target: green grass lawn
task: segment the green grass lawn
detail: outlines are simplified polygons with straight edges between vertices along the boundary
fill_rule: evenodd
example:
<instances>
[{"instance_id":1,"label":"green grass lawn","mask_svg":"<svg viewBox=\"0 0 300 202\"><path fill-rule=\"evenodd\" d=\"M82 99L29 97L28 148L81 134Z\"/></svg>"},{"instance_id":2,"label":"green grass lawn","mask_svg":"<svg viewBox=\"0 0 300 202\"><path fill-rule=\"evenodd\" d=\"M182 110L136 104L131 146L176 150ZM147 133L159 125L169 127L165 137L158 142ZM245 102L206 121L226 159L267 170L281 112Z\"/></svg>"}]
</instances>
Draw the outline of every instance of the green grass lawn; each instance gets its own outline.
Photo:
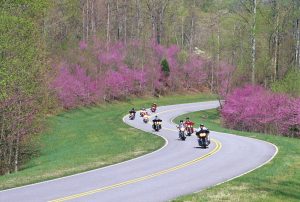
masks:
<instances>
[{"instance_id":1,"label":"green grass lawn","mask_svg":"<svg viewBox=\"0 0 300 202\"><path fill-rule=\"evenodd\" d=\"M285 202L300 201L300 139L290 138L264 134L238 131L226 129L221 127L219 115L216 109L204 111L196 112L179 117L175 121L177 122L187 116L197 124L204 123L210 130L235 134L243 136L252 137L270 142L278 146L279 150L278 154L271 162L260 168L250 173L218 186L207 189L198 193L180 197L174 201L178 202L184 201L188 202L201 201L234 201L251 202L255 201L272 202Z\"/></svg>"},{"instance_id":2,"label":"green grass lawn","mask_svg":"<svg viewBox=\"0 0 300 202\"><path fill-rule=\"evenodd\" d=\"M213 95L201 94L192 94L190 95L176 95L158 98L153 98L133 99L126 102L118 102L92 107L88 107L70 111L52 117L48 119L48 130L39 136L37 141L40 146L39 155L23 166L21 171L0 177L0 190L64 176L105 166L137 157L155 150L164 145L164 140L157 136L151 135L136 129L130 127L122 122L122 117L133 107L139 108L144 107L150 107L153 102L156 102L159 106L164 105L191 102L195 102L211 100L217 98Z\"/></svg>"}]
</instances>

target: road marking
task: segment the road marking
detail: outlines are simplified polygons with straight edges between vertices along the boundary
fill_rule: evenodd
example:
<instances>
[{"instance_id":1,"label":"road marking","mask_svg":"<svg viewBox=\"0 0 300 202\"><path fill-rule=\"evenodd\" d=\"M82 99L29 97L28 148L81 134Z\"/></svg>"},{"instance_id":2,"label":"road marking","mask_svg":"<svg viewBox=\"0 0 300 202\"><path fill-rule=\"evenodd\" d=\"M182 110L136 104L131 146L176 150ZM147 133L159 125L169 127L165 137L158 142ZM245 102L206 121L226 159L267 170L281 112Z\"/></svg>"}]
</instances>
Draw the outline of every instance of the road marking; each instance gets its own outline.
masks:
<instances>
[{"instance_id":1,"label":"road marking","mask_svg":"<svg viewBox=\"0 0 300 202\"><path fill-rule=\"evenodd\" d=\"M218 152L221 148L222 146L221 142L215 139L211 139L216 145L216 146L213 150L206 154L193 160L187 162L161 171L141 177L126 181L108 186L97 189L92 190L85 192L68 196L61 198L55 199L48 202L61 202L70 200L83 197L89 195L117 188L132 184L150 179L178 170L197 163L213 155ZM149 118L155 115L164 113L172 111L178 110L178 108L176 109L168 110L153 114L152 116L149 116ZM163 130L176 131L178 130L176 130L168 128L163 128ZM198 106L189 106L187 107L183 107L179 109L196 107ZM148 124L152 124L149 121Z\"/></svg>"},{"instance_id":2,"label":"road marking","mask_svg":"<svg viewBox=\"0 0 300 202\"><path fill-rule=\"evenodd\" d=\"M210 152L202 156L195 159L179 165L151 174L141 177L126 181L108 186L97 189L92 190L85 192L80 193L57 199L49 201L50 202L61 202L70 200L86 196L105 191L121 187L139 182L154 178L165 174L170 173L175 171L197 163L211 156L216 153L221 149L222 145L218 140L214 139L211 140L216 144L216 147Z\"/></svg>"}]
</instances>

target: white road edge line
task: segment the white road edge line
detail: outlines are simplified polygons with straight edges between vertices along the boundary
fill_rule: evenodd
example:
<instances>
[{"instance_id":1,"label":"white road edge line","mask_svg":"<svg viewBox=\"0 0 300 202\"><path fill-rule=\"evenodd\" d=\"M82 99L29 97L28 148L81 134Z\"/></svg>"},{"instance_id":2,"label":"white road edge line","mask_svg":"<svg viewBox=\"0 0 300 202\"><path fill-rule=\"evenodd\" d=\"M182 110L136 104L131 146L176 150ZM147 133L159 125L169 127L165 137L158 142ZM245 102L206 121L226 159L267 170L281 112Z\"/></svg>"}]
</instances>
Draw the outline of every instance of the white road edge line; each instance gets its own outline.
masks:
<instances>
[{"instance_id":1,"label":"white road edge line","mask_svg":"<svg viewBox=\"0 0 300 202\"><path fill-rule=\"evenodd\" d=\"M65 176L53 179L35 183L30 184L12 188L7 189L3 190L0 190L0 193L13 190L18 189L24 188L36 185L41 184L52 182L58 180L64 179L75 176L83 174L85 174L93 172L115 166L133 161L146 157L148 157L147 156L160 151L166 147L169 144L167 139L161 135L160 135L156 133L156 135L161 137L165 140L165 144L160 148L159 149L141 156L131 159L121 162L103 167L94 169L91 170ZM190 103L174 104L172 105L180 105L193 104L204 103L215 101L217 100L211 100L213 101L194 102ZM127 113L122 119L125 124L128 125L126 122L125 123L125 119L128 115ZM166 106L173 106L171 105L163 105ZM150 132L149 133L153 134L155 133ZM142 131L147 133L149 132L144 131ZM135 129L140 130L140 129L135 128ZM172 120L176 118L176 117L172 119ZM129 125L131 127L133 126L131 126Z\"/></svg>"},{"instance_id":2,"label":"white road edge line","mask_svg":"<svg viewBox=\"0 0 300 202\"><path fill-rule=\"evenodd\" d=\"M246 172L239 175L226 180L222 182L218 183L214 185L200 190L195 192L192 192L195 194L201 192L205 190L213 187L218 186L225 183L233 180L240 177L245 175L261 167L262 167L274 159L274 158L277 154L279 150L277 146L274 144L266 141L253 138L250 139L254 139L256 140L265 142L272 145L275 149L276 150L272 157L262 164ZM230 134L233 135L235 134ZM243 137L245 136L240 136ZM251 137L246 137L249 138Z\"/></svg>"},{"instance_id":3,"label":"white road edge line","mask_svg":"<svg viewBox=\"0 0 300 202\"><path fill-rule=\"evenodd\" d=\"M250 137L242 136L234 134L226 133L224 134L227 134L242 137L252 139L257 141L261 141L267 143L271 145L275 148L275 152L272 157L262 164L246 172L234 177L228 179L222 182L216 184L209 187L207 187L198 191L192 193L198 193L207 189L220 185L233 180L237 178L247 174L261 167L262 167L274 159L274 158L277 154L279 150L277 146L274 144L270 142L267 142L267 141L254 138ZM173 122L174 119L178 117L176 117L170 120L173 124L177 124ZM222 132L213 131L212 132L220 133ZM175 199L172 199L168 201L171 201ZM200 110L198 111L202 111L204 110ZM181 116L185 114L180 115ZM187 112L186 114L188 114Z\"/></svg>"},{"instance_id":4,"label":"white road edge line","mask_svg":"<svg viewBox=\"0 0 300 202\"><path fill-rule=\"evenodd\" d=\"M10 188L11 189L0 190L0 194L2 192L9 191L17 189L19 189L36 185L41 184L52 182L58 180L64 179L75 176L89 173L94 172L105 169L122 164L137 160L143 158L160 151L166 147L169 143L167 139L161 135L160 135L156 133L157 136L159 136L164 139L165 143L162 147L157 150L154 151L138 157L124 161L114 164L99 168L74 174L66 176L40 182L35 183L18 187ZM125 124L133 128L135 128L129 125L125 122L125 118L129 115L125 115L122 119ZM153 134L154 133L150 132L142 131L144 132ZM136 128L134 129L138 130L143 131L141 130Z\"/></svg>"},{"instance_id":5,"label":"white road edge line","mask_svg":"<svg viewBox=\"0 0 300 202\"><path fill-rule=\"evenodd\" d=\"M90 170L74 174L53 179L35 183L30 184L12 188L7 189L3 190L0 190L0 193L13 190L24 188L40 184L43 184L51 182L58 180L64 179L75 176L83 174L85 174L93 172L115 166L122 164L140 159L152 154L160 151L166 147L169 144L167 139L161 135L155 133L158 136L162 137L165 141L165 144L160 148L159 149L141 156L131 159L121 162L103 167ZM205 104L208 102L212 102L217 100L211 100L213 101L194 102L190 103L172 104L175 105L180 105L193 104L197 104L201 103ZM126 122L125 123L125 119L128 115L127 113L122 119L125 124L128 125ZM173 106L171 105L163 105L166 106ZM148 133L154 134L154 133L151 132ZM144 131L142 131L147 133L149 132ZM140 129L135 128L135 129L140 130ZM176 118L176 117L172 119L172 120ZM129 125L131 127L133 126L131 126Z\"/></svg>"}]
</instances>

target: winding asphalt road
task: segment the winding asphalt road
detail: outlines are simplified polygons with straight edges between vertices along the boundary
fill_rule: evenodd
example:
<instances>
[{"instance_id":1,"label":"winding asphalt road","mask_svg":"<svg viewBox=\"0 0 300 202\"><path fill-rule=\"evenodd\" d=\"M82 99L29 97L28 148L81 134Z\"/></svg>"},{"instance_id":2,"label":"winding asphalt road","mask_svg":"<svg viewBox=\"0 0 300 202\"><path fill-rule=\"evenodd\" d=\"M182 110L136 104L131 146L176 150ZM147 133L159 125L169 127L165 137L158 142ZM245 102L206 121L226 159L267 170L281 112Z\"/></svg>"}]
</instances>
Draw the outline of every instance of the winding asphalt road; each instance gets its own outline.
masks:
<instances>
[{"instance_id":1,"label":"winding asphalt road","mask_svg":"<svg viewBox=\"0 0 300 202\"><path fill-rule=\"evenodd\" d=\"M139 117L132 121L128 120L128 116L124 117L124 122L136 128L162 136L166 141L165 146L159 150L144 156L125 162L103 168L67 177L3 191L0 192L0 202L31 201L50 201L54 202L65 201L119 201L142 202L147 201L151 202L162 201L166 201L177 197L181 195L192 193L237 177L253 170L269 162L277 154L277 147L269 143L254 139L228 134L215 132L211 132L212 143L208 149L204 149L198 148L197 141L195 136L188 137L186 141L182 141L178 140L178 134L175 124L172 123L172 119L182 114L202 110L214 108L218 107L218 102L215 101L174 105L159 107L157 112L159 116L163 121L163 129L159 132L153 132L151 126L143 123L141 118Z\"/></svg>"}]
</instances>

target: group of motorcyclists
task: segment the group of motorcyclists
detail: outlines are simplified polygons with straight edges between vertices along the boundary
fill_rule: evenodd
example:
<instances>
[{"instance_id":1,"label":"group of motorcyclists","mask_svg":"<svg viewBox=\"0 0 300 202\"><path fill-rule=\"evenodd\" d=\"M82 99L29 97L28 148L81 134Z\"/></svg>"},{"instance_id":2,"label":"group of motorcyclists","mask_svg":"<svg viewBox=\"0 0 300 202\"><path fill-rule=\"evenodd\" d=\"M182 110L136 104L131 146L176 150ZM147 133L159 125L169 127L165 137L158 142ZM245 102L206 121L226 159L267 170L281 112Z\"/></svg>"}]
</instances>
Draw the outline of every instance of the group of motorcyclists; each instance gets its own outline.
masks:
<instances>
[{"instance_id":1,"label":"group of motorcyclists","mask_svg":"<svg viewBox=\"0 0 300 202\"><path fill-rule=\"evenodd\" d=\"M195 131L197 133L195 133L198 138L198 143L200 147L202 147L207 148L210 143L209 133L209 129L207 128L202 124L200 124L199 128L195 129L194 128L195 123L190 120L188 116L185 121L181 120L180 121L178 126L177 127L179 131L179 139L183 140L184 141L185 140L187 136L191 136L194 132ZM159 131L162 127L162 120L156 115L154 119L152 121L152 127L155 131ZM144 107L140 111L140 115L143 119L144 124L149 122L150 115ZM132 108L129 112L129 119L134 121L136 112L134 108ZM152 113L155 113L157 109L157 104L153 103L150 109Z\"/></svg>"}]
</instances>

